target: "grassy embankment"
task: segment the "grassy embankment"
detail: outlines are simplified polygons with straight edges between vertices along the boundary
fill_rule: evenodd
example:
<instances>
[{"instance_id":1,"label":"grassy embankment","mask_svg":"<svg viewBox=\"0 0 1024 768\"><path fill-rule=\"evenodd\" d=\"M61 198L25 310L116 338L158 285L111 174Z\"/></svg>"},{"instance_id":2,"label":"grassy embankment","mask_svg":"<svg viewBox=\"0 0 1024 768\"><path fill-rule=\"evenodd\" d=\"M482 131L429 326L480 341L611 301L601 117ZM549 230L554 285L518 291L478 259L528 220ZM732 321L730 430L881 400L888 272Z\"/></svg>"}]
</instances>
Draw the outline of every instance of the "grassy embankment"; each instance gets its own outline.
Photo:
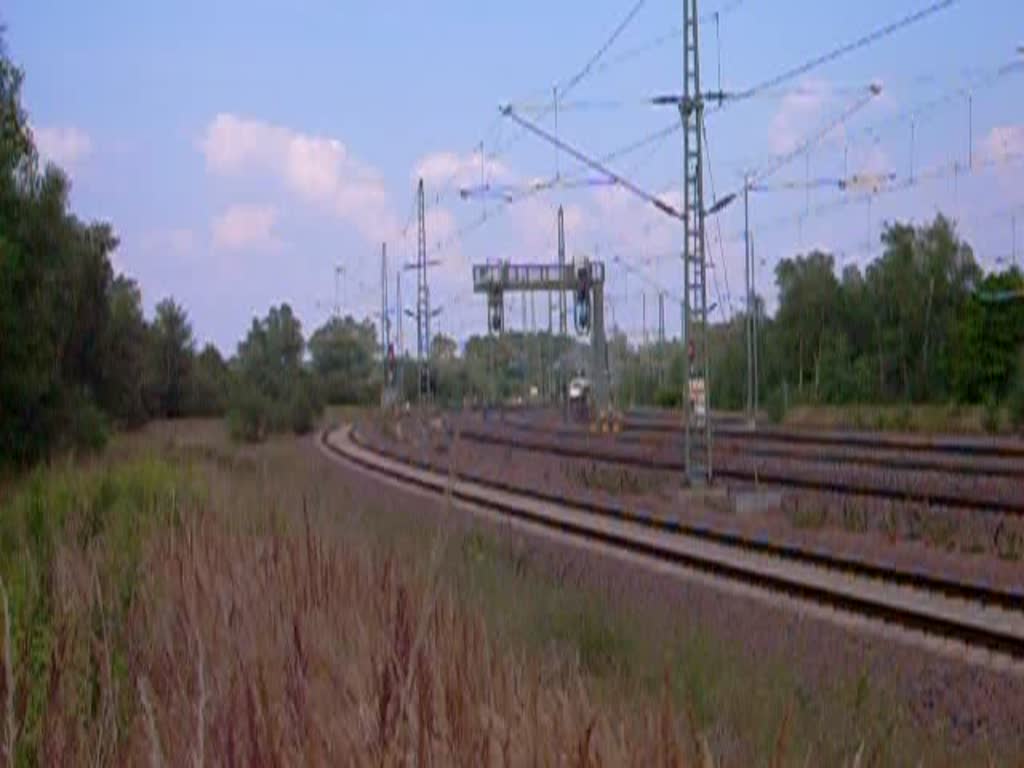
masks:
<instances>
[{"instance_id":1,"label":"grassy embankment","mask_svg":"<svg viewBox=\"0 0 1024 768\"><path fill-rule=\"evenodd\" d=\"M1013 434L1015 431L1010 414L1006 408L993 411L982 406L961 406L955 405L896 405L796 406L787 411L782 420L782 425L803 428L912 432L927 434Z\"/></svg>"},{"instance_id":2,"label":"grassy embankment","mask_svg":"<svg viewBox=\"0 0 1024 768\"><path fill-rule=\"evenodd\" d=\"M537 564L528 548L455 524L443 514L421 517L388 503L374 505L308 446L288 437L259 447L233 447L215 423L155 424L140 434L118 438L102 459L44 469L11 484L0 502L0 574L2 581L0 708L0 756L6 764L182 764L187 762L396 764L428 756L432 764L820 764L914 762L921 753L942 753L947 746L907 725L868 680L835 681L830 690L806 691L789 669L745 654L741 638L712 638L698 627L628 609L589 587Z\"/></svg>"}]
</instances>

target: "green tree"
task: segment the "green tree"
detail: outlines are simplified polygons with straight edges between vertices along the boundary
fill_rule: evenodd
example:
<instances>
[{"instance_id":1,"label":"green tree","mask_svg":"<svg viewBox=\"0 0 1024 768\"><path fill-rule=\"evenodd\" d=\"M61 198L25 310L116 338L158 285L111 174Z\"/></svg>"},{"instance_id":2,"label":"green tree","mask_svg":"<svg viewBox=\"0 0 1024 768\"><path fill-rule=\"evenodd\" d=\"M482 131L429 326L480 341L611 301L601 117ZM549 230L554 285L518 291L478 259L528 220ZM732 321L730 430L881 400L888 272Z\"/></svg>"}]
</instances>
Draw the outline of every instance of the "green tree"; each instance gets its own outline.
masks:
<instances>
[{"instance_id":1,"label":"green tree","mask_svg":"<svg viewBox=\"0 0 1024 768\"><path fill-rule=\"evenodd\" d=\"M185 310L171 298L166 298L157 305L154 319L150 328L150 372L152 411L166 418L175 418L184 415L190 384L190 379L194 358L194 340L192 330Z\"/></svg>"},{"instance_id":2,"label":"green tree","mask_svg":"<svg viewBox=\"0 0 1024 768\"><path fill-rule=\"evenodd\" d=\"M246 338L239 344L237 358L241 377L249 384L255 387L272 401L284 401L291 392L291 388L302 364L302 357L305 346L300 323L287 303L269 309L267 316L261 320L254 318Z\"/></svg>"},{"instance_id":3,"label":"green tree","mask_svg":"<svg viewBox=\"0 0 1024 768\"><path fill-rule=\"evenodd\" d=\"M949 391L951 352L961 314L981 275L970 248L959 239L951 222L940 214L929 226L918 229L904 224L888 225L882 235L883 255L867 269L867 283L874 315L876 357L880 395L891 399L924 400L945 396Z\"/></svg>"},{"instance_id":4,"label":"green tree","mask_svg":"<svg viewBox=\"0 0 1024 768\"><path fill-rule=\"evenodd\" d=\"M815 250L806 256L798 256L794 259L784 259L776 266L776 280L779 291L779 307L776 318L780 328L779 340L783 345L782 354L791 360L796 372L796 388L801 396L810 395L814 400L820 397L821 367L826 338L838 327L839 283L834 273L834 256ZM809 393L805 389L808 379L812 377L812 388Z\"/></svg>"},{"instance_id":5,"label":"green tree","mask_svg":"<svg viewBox=\"0 0 1024 768\"><path fill-rule=\"evenodd\" d=\"M62 444L74 444L79 438L89 446L101 444L104 418L95 405L104 394L110 294L113 276L108 256L117 243L108 225L84 225L68 212L68 178L54 165L39 173L38 160L20 101L21 72L8 60L0 37L0 462L28 463L45 457Z\"/></svg>"},{"instance_id":6,"label":"green tree","mask_svg":"<svg viewBox=\"0 0 1024 768\"><path fill-rule=\"evenodd\" d=\"M271 308L264 319L254 319L246 337L239 345L235 364L237 375L228 415L229 425L233 434L249 440L260 440L269 431L279 432L290 428L300 435L312 429L322 408L320 390L313 376L302 364L305 345L300 323L287 303Z\"/></svg>"},{"instance_id":7,"label":"green tree","mask_svg":"<svg viewBox=\"0 0 1024 768\"><path fill-rule=\"evenodd\" d=\"M101 407L117 422L126 426L138 426L147 419L144 384L146 375L147 329L141 303L141 294L137 285L133 280L119 276L114 279L109 292L109 315L105 337L103 379L99 400Z\"/></svg>"},{"instance_id":8,"label":"green tree","mask_svg":"<svg viewBox=\"0 0 1024 768\"><path fill-rule=\"evenodd\" d=\"M1014 268L1001 273L989 275L981 281L978 291L968 300L960 321L953 368L953 380L957 397L964 402L978 403L988 399L999 401L1007 395L1017 369L1024 337L1024 302L1002 299L1016 291L1024 291L1024 276Z\"/></svg>"},{"instance_id":9,"label":"green tree","mask_svg":"<svg viewBox=\"0 0 1024 768\"><path fill-rule=\"evenodd\" d=\"M313 369L322 379L327 400L335 404L353 404L375 402L380 375L376 370L375 355L377 351L376 330L370 321L358 322L348 315L345 319L333 317L312 335L309 344Z\"/></svg>"},{"instance_id":10,"label":"green tree","mask_svg":"<svg viewBox=\"0 0 1024 768\"><path fill-rule=\"evenodd\" d=\"M452 337L441 334L436 334L431 340L431 345L430 356L432 360L441 363L448 363L454 361L458 355L458 344Z\"/></svg>"},{"instance_id":11,"label":"green tree","mask_svg":"<svg viewBox=\"0 0 1024 768\"><path fill-rule=\"evenodd\" d=\"M224 415L228 406L234 382L233 375L230 368L214 345L208 343L196 358L193 367L190 383L190 389L187 409L190 415L210 417Z\"/></svg>"}]
</instances>

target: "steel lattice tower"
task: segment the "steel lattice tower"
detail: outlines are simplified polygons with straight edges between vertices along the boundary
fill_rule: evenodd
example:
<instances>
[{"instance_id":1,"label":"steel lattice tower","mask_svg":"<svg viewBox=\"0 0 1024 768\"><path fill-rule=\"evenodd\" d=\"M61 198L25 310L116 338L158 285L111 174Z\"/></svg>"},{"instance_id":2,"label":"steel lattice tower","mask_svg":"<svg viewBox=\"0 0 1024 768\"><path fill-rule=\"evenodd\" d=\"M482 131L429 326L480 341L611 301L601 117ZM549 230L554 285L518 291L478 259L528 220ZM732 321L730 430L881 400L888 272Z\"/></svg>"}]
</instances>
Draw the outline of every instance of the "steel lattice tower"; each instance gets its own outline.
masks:
<instances>
[{"instance_id":1,"label":"steel lattice tower","mask_svg":"<svg viewBox=\"0 0 1024 768\"><path fill-rule=\"evenodd\" d=\"M557 217L557 238L558 260L559 268L564 270L566 258L564 227L564 215L562 206L559 206ZM559 332L561 337L565 337L568 333L567 318L567 305L565 291L559 291Z\"/></svg>"},{"instance_id":2,"label":"steel lattice tower","mask_svg":"<svg viewBox=\"0 0 1024 768\"><path fill-rule=\"evenodd\" d=\"M425 220L425 201L423 180L420 178L418 186L418 233L417 270L417 304L416 311L418 368L419 372L418 393L421 401L429 398L430 381L429 370L430 340L430 313L429 290L427 278L427 262Z\"/></svg>"},{"instance_id":3,"label":"steel lattice tower","mask_svg":"<svg viewBox=\"0 0 1024 768\"><path fill-rule=\"evenodd\" d=\"M696 0L684 0L683 26L684 34L684 97L680 106L684 138L684 311L683 315L684 347L684 443L683 456L687 482L695 485L712 480L711 447L711 422L708 349L707 298L703 184L703 148L702 141L704 102L700 87L699 22ZM704 418L700 423L690 402L696 381L704 389Z\"/></svg>"}]
</instances>

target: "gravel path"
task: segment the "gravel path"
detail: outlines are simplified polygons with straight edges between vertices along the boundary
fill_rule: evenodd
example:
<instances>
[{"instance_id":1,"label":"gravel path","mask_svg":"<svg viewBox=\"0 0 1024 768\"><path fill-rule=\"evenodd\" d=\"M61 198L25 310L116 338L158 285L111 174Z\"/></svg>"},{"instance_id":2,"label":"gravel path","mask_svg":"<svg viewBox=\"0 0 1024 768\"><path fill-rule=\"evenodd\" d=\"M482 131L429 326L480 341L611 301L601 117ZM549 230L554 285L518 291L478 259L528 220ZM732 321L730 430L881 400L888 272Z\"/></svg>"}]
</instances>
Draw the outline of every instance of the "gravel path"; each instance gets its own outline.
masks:
<instances>
[{"instance_id":1,"label":"gravel path","mask_svg":"<svg viewBox=\"0 0 1024 768\"><path fill-rule=\"evenodd\" d=\"M738 516L712 506L680 502L676 473L623 467L608 463L551 456L504 446L461 441L453 455L443 431L406 418L400 424L401 435L386 435L377 424L361 424L360 433L367 439L413 460L424 461L445 472L453 458L459 471L482 481L497 481L521 488L538 488L564 498L621 507L660 519L675 519L717 531L862 561L873 565L995 587L1024 596L1024 561L999 557L999 549L1011 536L1024 537L1024 521L1002 515L916 507L869 499L811 493L785 494L781 508Z\"/></svg>"},{"instance_id":2,"label":"gravel path","mask_svg":"<svg viewBox=\"0 0 1024 768\"><path fill-rule=\"evenodd\" d=\"M854 631L740 597L723 600L720 591L641 568L632 567L615 558L585 549L558 543L546 537L517 533L510 545L528 554L529 567L556 580L575 584L604 596L614 605L650 624L653 632L666 617L693 625L736 646L754 661L768 665L783 664L792 671L812 699L858 678L891 694L905 714L922 727L938 727L947 733L954 744L969 748L989 746L1001 753L1024 754L1024 679L971 666L876 637L866 637ZM443 501L424 498L420 493L390 488L345 465L337 463L335 475L366 504L395 514L424 515L441 513ZM454 515L459 525L478 526L504 534L506 528L455 510L445 514ZM519 456L504 467L519 471ZM326 461L321 455L309 460ZM311 443L309 451L320 453Z\"/></svg>"}]
</instances>

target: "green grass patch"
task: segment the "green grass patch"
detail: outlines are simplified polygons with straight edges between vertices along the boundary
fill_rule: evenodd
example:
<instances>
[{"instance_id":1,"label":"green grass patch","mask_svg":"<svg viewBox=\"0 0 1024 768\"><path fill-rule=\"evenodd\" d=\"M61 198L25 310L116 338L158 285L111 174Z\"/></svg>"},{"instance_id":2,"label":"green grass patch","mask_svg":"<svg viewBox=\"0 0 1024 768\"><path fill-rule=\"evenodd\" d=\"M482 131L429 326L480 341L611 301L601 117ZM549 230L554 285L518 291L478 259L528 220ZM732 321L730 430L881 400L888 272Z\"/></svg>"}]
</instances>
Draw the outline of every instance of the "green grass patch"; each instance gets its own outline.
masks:
<instances>
[{"instance_id":1,"label":"green grass patch","mask_svg":"<svg viewBox=\"0 0 1024 768\"><path fill-rule=\"evenodd\" d=\"M179 525L182 506L196 501L200 494L194 478L185 467L150 457L121 464L37 469L21 480L0 508L0 569L9 619L4 631L13 669L14 707L19 714L18 760L26 764L37 762L45 727L46 700L61 678L74 679L79 689L79 707L91 716L97 713L101 676L108 680L126 676L129 639L121 629L135 601L145 533L153 526ZM124 715L130 707L127 698L112 705ZM131 693L132 682L122 679L117 688Z\"/></svg>"}]
</instances>

